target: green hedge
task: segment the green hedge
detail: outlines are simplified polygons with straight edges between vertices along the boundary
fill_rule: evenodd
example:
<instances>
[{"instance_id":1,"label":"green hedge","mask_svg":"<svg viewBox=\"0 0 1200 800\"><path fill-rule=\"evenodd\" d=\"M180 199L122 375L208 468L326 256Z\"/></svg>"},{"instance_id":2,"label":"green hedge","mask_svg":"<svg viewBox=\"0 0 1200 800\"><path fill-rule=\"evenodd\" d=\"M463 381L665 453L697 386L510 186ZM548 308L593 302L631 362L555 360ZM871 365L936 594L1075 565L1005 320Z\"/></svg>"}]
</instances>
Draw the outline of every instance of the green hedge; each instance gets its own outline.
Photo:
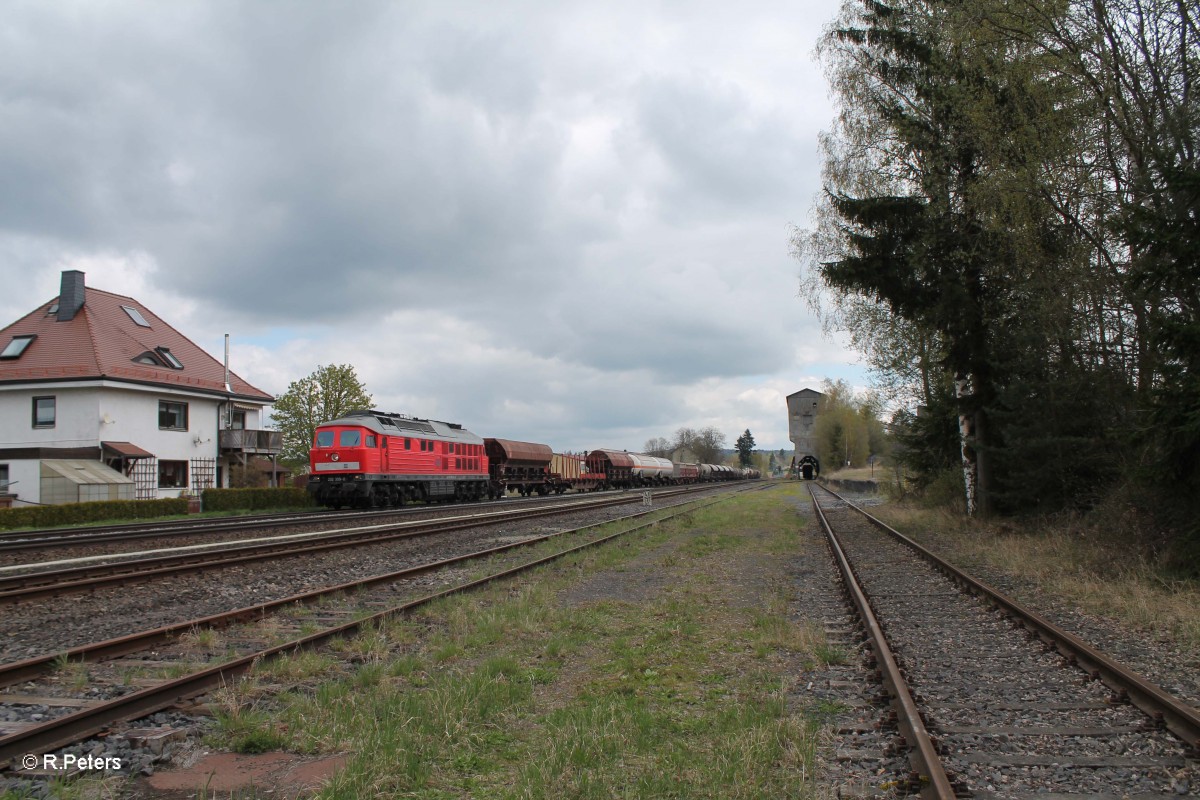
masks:
<instances>
[{"instance_id":1,"label":"green hedge","mask_svg":"<svg viewBox=\"0 0 1200 800\"><path fill-rule=\"evenodd\" d=\"M167 498L169 499L105 501L0 509L0 529L26 528L39 528L72 525L111 520L144 519L183 514L188 512L188 501L183 498Z\"/></svg>"},{"instance_id":2,"label":"green hedge","mask_svg":"<svg viewBox=\"0 0 1200 800\"><path fill-rule=\"evenodd\" d=\"M306 489L293 487L274 488L207 489L202 492L202 507L205 512L214 511L255 510L312 507L313 503Z\"/></svg>"},{"instance_id":3,"label":"green hedge","mask_svg":"<svg viewBox=\"0 0 1200 800\"><path fill-rule=\"evenodd\" d=\"M42 528L73 525L115 520L150 519L188 513L188 501L185 497L153 500L106 501L0 509L0 530L23 528ZM203 490L202 498L204 511L256 510L313 507L313 502L304 488L280 488L214 489Z\"/></svg>"}]
</instances>

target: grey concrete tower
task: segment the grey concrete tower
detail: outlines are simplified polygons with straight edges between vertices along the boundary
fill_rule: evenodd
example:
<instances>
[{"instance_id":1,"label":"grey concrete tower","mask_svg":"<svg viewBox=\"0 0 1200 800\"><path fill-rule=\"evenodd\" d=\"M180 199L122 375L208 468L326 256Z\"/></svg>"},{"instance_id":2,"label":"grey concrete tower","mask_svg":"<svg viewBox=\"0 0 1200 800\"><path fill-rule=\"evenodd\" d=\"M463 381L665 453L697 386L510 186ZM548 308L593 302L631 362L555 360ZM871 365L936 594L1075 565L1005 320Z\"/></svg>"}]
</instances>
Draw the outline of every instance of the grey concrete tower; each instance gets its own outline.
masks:
<instances>
[{"instance_id":1,"label":"grey concrete tower","mask_svg":"<svg viewBox=\"0 0 1200 800\"><path fill-rule=\"evenodd\" d=\"M814 436L814 428L817 415L820 410L823 394L814 390L805 388L786 397L789 423L789 437L795 448L794 458L798 459L806 455L816 455L816 442Z\"/></svg>"}]
</instances>

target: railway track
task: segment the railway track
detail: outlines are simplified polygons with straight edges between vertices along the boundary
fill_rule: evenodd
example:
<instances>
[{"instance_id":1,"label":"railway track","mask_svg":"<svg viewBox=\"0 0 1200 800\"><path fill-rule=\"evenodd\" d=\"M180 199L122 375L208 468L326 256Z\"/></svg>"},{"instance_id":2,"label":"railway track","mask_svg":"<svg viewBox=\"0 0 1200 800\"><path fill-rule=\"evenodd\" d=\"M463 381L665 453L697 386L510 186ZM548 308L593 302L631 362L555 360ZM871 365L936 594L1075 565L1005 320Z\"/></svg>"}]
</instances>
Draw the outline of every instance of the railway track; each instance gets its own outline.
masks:
<instances>
[{"instance_id":1,"label":"railway track","mask_svg":"<svg viewBox=\"0 0 1200 800\"><path fill-rule=\"evenodd\" d=\"M549 504L576 500L582 495L574 495L521 498L517 497L460 506L448 506L440 504L412 505L396 508L361 511L302 511L201 519L184 519L113 525L0 532L0 554L151 540L161 540L309 525L325 525L385 519L395 517L421 516L451 508L505 508L517 505ZM587 493L589 497L618 494L611 492Z\"/></svg>"},{"instance_id":2,"label":"railway track","mask_svg":"<svg viewBox=\"0 0 1200 800\"><path fill-rule=\"evenodd\" d=\"M392 514L420 512L428 508L424 506L384 511L356 512L305 511L215 518L164 520L142 523L0 532L0 553L17 552L59 547L154 539L158 540L186 536L300 525L311 523L326 524L337 521L353 521Z\"/></svg>"},{"instance_id":3,"label":"railway track","mask_svg":"<svg viewBox=\"0 0 1200 800\"><path fill-rule=\"evenodd\" d=\"M708 503L720 502L728 493L671 508L665 516L660 508L623 518L640 522L610 535L597 536L522 563L508 564L491 574L413 598L422 576L452 570L486 559L511 557L516 551L587 534L597 524L533 537L502 545L240 609L78 647L48 656L0 665L0 688L19 686L20 691L0 692L0 708L45 709L35 716L25 712L21 721L0 722L0 769L21 767L15 759L60 748L120 724L166 709L231 682L261 663L279 655L317 648L336 640L343 640L442 597L480 587L645 528ZM81 683L107 685L109 695L101 699L81 695ZM761 485L730 487L742 491L766 487ZM215 636L205 636L205 631L220 631L220 647ZM140 730L128 737L152 735ZM260 629L266 617L268 633ZM158 735L173 735L172 731L158 731Z\"/></svg>"},{"instance_id":4,"label":"railway track","mask_svg":"<svg viewBox=\"0 0 1200 800\"><path fill-rule=\"evenodd\" d=\"M0 605L32 600L134 582L294 556L310 555L331 550L450 532L463 529L620 505L641 501L641 495L623 493L547 505L508 507L498 511L460 514L445 519L384 523L353 528L300 533L252 541L222 542L134 554L97 556L60 562L37 562L0 568ZM656 496L663 499L702 490L694 487L659 490Z\"/></svg>"},{"instance_id":5,"label":"railway track","mask_svg":"<svg viewBox=\"0 0 1200 800\"><path fill-rule=\"evenodd\" d=\"M1180 797L1200 794L1200 713L1026 608L968 576L829 490L811 488L813 503L849 595L869 639L872 669L876 669L888 703L877 730L861 731L859 749L903 753L911 764L908 772L889 781L892 791L946 799L957 797Z\"/></svg>"}]
</instances>

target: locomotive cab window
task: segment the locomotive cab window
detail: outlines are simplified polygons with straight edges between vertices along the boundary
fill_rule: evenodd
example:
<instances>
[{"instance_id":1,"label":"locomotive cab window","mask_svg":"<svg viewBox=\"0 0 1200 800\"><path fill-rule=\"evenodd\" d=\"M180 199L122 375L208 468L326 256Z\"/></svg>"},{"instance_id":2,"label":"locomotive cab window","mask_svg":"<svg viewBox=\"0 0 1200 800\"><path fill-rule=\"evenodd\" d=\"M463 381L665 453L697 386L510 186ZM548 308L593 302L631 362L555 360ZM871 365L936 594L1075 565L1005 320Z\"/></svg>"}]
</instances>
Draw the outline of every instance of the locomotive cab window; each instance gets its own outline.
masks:
<instances>
[{"instance_id":1,"label":"locomotive cab window","mask_svg":"<svg viewBox=\"0 0 1200 800\"><path fill-rule=\"evenodd\" d=\"M339 443L340 447L356 447L360 445L361 441L361 435L359 430L345 430L340 432Z\"/></svg>"},{"instance_id":2,"label":"locomotive cab window","mask_svg":"<svg viewBox=\"0 0 1200 800\"><path fill-rule=\"evenodd\" d=\"M372 434L368 434L366 438L366 442L365 446L368 448L376 448L376 437Z\"/></svg>"},{"instance_id":3,"label":"locomotive cab window","mask_svg":"<svg viewBox=\"0 0 1200 800\"><path fill-rule=\"evenodd\" d=\"M334 443L334 431L323 430L316 433L316 443L318 447L332 447Z\"/></svg>"}]
</instances>

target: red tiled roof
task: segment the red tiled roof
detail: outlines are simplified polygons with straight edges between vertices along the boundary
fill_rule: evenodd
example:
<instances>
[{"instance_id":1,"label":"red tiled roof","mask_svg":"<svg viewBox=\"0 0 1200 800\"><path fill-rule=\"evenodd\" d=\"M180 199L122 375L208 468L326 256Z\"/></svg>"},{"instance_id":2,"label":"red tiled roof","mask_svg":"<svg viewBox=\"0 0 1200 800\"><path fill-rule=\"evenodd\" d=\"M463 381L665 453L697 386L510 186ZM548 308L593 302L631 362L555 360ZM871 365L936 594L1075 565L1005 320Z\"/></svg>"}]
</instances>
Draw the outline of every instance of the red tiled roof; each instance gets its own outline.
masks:
<instances>
[{"instance_id":1,"label":"red tiled roof","mask_svg":"<svg viewBox=\"0 0 1200 800\"><path fill-rule=\"evenodd\" d=\"M225 394L224 367L220 362L134 299L87 287L84 305L70 321L58 321L56 314L46 313L55 300L49 301L21 319L0 331L0 348L6 346L13 336L32 334L38 336L17 359L0 359L0 382L105 378ZM182 370L137 363L133 359L157 348L166 348L184 365ZM232 392L240 398L271 402L274 398L230 371L229 381ZM149 328L141 327L123 310L122 305L136 309L149 324Z\"/></svg>"}]
</instances>

